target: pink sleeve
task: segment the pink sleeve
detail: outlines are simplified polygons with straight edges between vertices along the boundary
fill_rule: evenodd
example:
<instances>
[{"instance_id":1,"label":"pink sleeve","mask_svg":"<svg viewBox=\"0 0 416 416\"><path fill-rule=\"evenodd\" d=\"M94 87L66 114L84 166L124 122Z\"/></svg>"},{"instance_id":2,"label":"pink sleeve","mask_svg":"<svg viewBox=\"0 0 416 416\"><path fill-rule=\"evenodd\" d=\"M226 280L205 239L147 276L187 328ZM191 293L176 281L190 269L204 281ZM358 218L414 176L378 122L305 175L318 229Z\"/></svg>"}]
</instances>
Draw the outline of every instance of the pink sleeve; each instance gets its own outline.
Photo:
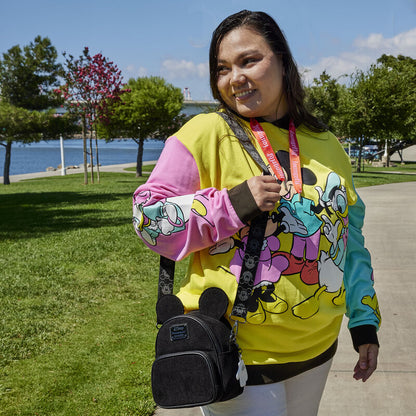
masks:
<instances>
[{"instance_id":1,"label":"pink sleeve","mask_svg":"<svg viewBox=\"0 0 416 416\"><path fill-rule=\"evenodd\" d=\"M133 221L136 232L151 249L164 256L178 261L191 253L211 246L219 241L236 233L244 225L237 215L230 201L227 189L219 190L212 188L200 189L199 174L196 163L192 155L184 145L175 137L171 137L167 142L156 166L146 183L135 191L133 199Z\"/></svg>"}]
</instances>

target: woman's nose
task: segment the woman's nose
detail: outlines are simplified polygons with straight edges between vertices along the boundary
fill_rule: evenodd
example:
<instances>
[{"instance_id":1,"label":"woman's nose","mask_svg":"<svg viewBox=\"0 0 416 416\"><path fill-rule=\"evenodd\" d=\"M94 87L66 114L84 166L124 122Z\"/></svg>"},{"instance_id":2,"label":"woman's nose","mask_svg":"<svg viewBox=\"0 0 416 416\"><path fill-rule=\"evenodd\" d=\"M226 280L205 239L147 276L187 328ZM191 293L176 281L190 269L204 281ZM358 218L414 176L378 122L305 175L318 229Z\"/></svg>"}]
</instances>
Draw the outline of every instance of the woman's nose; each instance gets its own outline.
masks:
<instances>
[{"instance_id":1,"label":"woman's nose","mask_svg":"<svg viewBox=\"0 0 416 416\"><path fill-rule=\"evenodd\" d=\"M241 84L245 82L246 80L245 74L243 72L240 68L233 68L231 75L231 83L234 84Z\"/></svg>"}]
</instances>

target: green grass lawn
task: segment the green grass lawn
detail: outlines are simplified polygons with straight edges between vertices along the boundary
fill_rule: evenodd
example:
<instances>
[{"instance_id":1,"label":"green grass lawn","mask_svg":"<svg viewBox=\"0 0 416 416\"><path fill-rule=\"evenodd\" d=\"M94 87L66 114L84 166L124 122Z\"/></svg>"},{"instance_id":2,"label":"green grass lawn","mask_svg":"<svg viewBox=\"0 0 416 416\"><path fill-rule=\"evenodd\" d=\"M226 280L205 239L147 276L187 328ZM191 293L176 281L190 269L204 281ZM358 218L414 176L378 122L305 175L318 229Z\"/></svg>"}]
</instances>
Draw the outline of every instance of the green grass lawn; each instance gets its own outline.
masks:
<instances>
[{"instance_id":1,"label":"green grass lawn","mask_svg":"<svg viewBox=\"0 0 416 416\"><path fill-rule=\"evenodd\" d=\"M150 373L156 332L154 311L157 294L158 256L146 248L137 237L131 224L131 199L133 191L147 178L138 179L131 173L119 174L101 173L101 184L83 186L83 175L79 174L20 182L0 187L0 415L14 416L18 415L75 416L151 415L154 410L150 387ZM416 180L416 175L401 174L388 174L366 169L364 173L355 175L356 186L366 186L394 181ZM183 275L187 263L182 261L177 270L177 276ZM416 171L415 166L404 172Z\"/></svg>"},{"instance_id":2,"label":"green grass lawn","mask_svg":"<svg viewBox=\"0 0 416 416\"><path fill-rule=\"evenodd\" d=\"M356 187L362 187L386 184L396 182L403 182L416 181L416 163L408 163L408 164L389 167L373 167L369 165L365 165L363 172L353 174Z\"/></svg>"},{"instance_id":3,"label":"green grass lawn","mask_svg":"<svg viewBox=\"0 0 416 416\"><path fill-rule=\"evenodd\" d=\"M145 248L136 235L131 224L131 194L142 180L136 179L131 173L121 174L101 173L101 184L84 186L82 175L74 175L22 182L0 187L0 388L0 415L151 415L155 409L151 397L149 369L153 358L154 338L156 333L154 307L157 294L158 256ZM184 274L180 264L178 274Z\"/></svg>"}]
</instances>

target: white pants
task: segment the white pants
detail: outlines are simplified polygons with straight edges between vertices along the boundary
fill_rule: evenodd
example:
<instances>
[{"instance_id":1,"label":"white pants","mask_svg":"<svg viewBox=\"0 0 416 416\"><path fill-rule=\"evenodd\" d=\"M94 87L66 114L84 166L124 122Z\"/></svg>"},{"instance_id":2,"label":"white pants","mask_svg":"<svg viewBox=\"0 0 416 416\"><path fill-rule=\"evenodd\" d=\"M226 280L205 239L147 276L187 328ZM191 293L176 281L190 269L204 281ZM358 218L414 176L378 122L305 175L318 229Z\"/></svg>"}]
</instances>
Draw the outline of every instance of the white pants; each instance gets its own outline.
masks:
<instances>
[{"instance_id":1,"label":"white pants","mask_svg":"<svg viewBox=\"0 0 416 416\"><path fill-rule=\"evenodd\" d=\"M332 359L322 365L291 378L281 382L263 385L250 386L246 386L243 393L239 396L228 401L215 403L201 408L203 416L316 416L318 412L320 402L331 365Z\"/></svg>"}]
</instances>

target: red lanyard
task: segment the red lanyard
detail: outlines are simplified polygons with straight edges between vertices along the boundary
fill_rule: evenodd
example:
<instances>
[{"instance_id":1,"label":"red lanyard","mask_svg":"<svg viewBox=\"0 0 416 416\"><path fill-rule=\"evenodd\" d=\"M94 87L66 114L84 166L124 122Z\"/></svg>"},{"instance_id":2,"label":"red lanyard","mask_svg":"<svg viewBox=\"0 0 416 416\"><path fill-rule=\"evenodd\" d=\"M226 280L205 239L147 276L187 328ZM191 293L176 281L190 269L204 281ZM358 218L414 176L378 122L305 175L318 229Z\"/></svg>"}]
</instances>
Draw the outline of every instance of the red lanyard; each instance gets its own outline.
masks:
<instances>
[{"instance_id":1,"label":"red lanyard","mask_svg":"<svg viewBox=\"0 0 416 416\"><path fill-rule=\"evenodd\" d=\"M271 169L278 180L285 183L286 179L283 170L271 146L268 138L264 130L260 124L256 119L250 119L250 126L263 152L269 163ZM289 144L290 170L293 184L297 193L301 193L302 189L302 182L299 151L299 147L297 139L295 126L292 120L290 120L289 127Z\"/></svg>"}]
</instances>

